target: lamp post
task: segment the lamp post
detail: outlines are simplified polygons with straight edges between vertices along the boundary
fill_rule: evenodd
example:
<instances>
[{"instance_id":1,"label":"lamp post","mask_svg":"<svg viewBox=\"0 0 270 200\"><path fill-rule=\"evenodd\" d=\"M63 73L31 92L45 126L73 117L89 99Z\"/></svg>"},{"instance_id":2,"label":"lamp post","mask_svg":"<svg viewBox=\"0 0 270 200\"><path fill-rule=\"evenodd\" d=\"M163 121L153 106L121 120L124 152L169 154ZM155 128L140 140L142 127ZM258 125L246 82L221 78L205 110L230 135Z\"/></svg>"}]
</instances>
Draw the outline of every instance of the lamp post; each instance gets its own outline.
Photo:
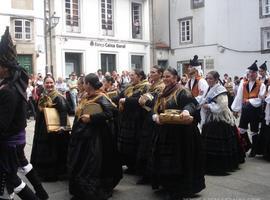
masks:
<instances>
[{"instance_id":1,"label":"lamp post","mask_svg":"<svg viewBox=\"0 0 270 200\"><path fill-rule=\"evenodd\" d=\"M60 17L57 17L55 12L52 13L54 14L51 14L50 9L50 3L48 3L49 5L48 4L49 9L47 11L47 4L45 0L44 3L44 18L45 18L44 22L44 26L45 34L44 33L45 41L45 53L46 65L45 70L46 74L49 72L53 74L53 70L52 57L53 55L52 50L53 52L52 43L52 29L54 29L57 25L59 22ZM50 54L48 56L48 50L50 51ZM48 49L48 44L49 44L49 48ZM48 41L49 38L49 42Z\"/></svg>"}]
</instances>

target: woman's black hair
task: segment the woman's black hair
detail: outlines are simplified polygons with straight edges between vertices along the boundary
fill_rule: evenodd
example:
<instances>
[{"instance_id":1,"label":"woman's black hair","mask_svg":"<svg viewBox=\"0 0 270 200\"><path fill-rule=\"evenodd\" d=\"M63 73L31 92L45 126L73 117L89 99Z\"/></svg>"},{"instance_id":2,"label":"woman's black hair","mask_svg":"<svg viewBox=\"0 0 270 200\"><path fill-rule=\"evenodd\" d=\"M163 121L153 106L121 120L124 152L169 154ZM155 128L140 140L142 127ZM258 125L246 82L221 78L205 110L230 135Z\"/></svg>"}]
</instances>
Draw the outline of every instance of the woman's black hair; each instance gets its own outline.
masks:
<instances>
[{"instance_id":1,"label":"woman's black hair","mask_svg":"<svg viewBox=\"0 0 270 200\"><path fill-rule=\"evenodd\" d=\"M141 81L145 79L146 79L146 75L143 70L139 69L135 69L133 70L136 75L142 77L140 79Z\"/></svg>"},{"instance_id":2,"label":"woman's black hair","mask_svg":"<svg viewBox=\"0 0 270 200\"><path fill-rule=\"evenodd\" d=\"M169 67L164 70L167 71L171 73L173 75L178 77L178 73L176 69L172 67Z\"/></svg>"},{"instance_id":3,"label":"woman's black hair","mask_svg":"<svg viewBox=\"0 0 270 200\"><path fill-rule=\"evenodd\" d=\"M96 90L100 88L101 86L102 88L102 84L99 80L98 76L96 74L92 73L91 73L87 75L86 75L84 80L85 84L89 84L88 83Z\"/></svg>"},{"instance_id":4,"label":"woman's black hair","mask_svg":"<svg viewBox=\"0 0 270 200\"><path fill-rule=\"evenodd\" d=\"M55 83L55 80L53 76L51 75L46 75L43 80L45 83L46 79L51 78Z\"/></svg>"},{"instance_id":5,"label":"woman's black hair","mask_svg":"<svg viewBox=\"0 0 270 200\"><path fill-rule=\"evenodd\" d=\"M152 68L156 69L158 73L163 75L164 70L161 66L157 65L154 65Z\"/></svg>"},{"instance_id":6,"label":"woman's black hair","mask_svg":"<svg viewBox=\"0 0 270 200\"><path fill-rule=\"evenodd\" d=\"M84 77L79 77L77 82L81 84L84 84Z\"/></svg>"},{"instance_id":7,"label":"woman's black hair","mask_svg":"<svg viewBox=\"0 0 270 200\"><path fill-rule=\"evenodd\" d=\"M113 83L114 85L115 81L112 76L110 76L108 75L103 78L109 83L111 82L112 85Z\"/></svg>"},{"instance_id":8,"label":"woman's black hair","mask_svg":"<svg viewBox=\"0 0 270 200\"><path fill-rule=\"evenodd\" d=\"M220 74L216 71L211 71L207 73L210 74L211 74L216 81L219 81L223 86L223 83L220 79Z\"/></svg>"}]
</instances>

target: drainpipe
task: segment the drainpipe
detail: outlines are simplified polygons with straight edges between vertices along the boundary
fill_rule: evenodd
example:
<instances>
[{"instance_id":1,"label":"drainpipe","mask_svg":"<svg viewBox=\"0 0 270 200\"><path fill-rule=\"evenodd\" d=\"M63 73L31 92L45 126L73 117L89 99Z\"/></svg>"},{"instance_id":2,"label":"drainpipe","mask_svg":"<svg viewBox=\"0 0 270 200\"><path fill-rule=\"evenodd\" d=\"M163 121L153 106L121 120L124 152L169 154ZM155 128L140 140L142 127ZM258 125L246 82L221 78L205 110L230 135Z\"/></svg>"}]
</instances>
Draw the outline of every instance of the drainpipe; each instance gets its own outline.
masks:
<instances>
[{"instance_id":1,"label":"drainpipe","mask_svg":"<svg viewBox=\"0 0 270 200\"><path fill-rule=\"evenodd\" d=\"M44 44L45 60L45 73L47 74L49 69L48 68L48 48L47 33L48 28L47 23L47 13L46 15L47 11L46 12L47 4L47 0L44 0Z\"/></svg>"}]
</instances>

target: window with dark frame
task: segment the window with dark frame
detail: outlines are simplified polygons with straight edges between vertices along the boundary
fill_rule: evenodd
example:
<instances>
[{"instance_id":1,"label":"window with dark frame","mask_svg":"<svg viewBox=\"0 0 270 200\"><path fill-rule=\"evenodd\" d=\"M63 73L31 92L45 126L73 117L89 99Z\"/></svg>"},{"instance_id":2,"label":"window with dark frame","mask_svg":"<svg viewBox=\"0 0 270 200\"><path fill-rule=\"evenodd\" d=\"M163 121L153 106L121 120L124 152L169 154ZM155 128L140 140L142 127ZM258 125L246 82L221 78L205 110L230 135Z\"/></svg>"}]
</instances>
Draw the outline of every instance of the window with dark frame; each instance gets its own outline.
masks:
<instances>
[{"instance_id":1,"label":"window with dark frame","mask_svg":"<svg viewBox=\"0 0 270 200\"><path fill-rule=\"evenodd\" d=\"M144 66L143 67L143 62L144 56L140 55L131 55L131 68L134 69L139 69L143 70Z\"/></svg>"},{"instance_id":2,"label":"window with dark frame","mask_svg":"<svg viewBox=\"0 0 270 200\"><path fill-rule=\"evenodd\" d=\"M259 0L260 2L260 18L263 18L270 17L270 0Z\"/></svg>"},{"instance_id":3,"label":"window with dark frame","mask_svg":"<svg viewBox=\"0 0 270 200\"><path fill-rule=\"evenodd\" d=\"M191 0L191 8L194 9L204 7L204 0Z\"/></svg>"},{"instance_id":4,"label":"window with dark frame","mask_svg":"<svg viewBox=\"0 0 270 200\"><path fill-rule=\"evenodd\" d=\"M65 5L66 19L67 31L75 32L79 32L80 30L79 26L80 26L79 16L80 14L79 0L65 0Z\"/></svg>"},{"instance_id":5,"label":"window with dark frame","mask_svg":"<svg viewBox=\"0 0 270 200\"><path fill-rule=\"evenodd\" d=\"M32 38L32 24L30 20L24 19L14 19L14 38L17 40L31 40Z\"/></svg>"},{"instance_id":6,"label":"window with dark frame","mask_svg":"<svg viewBox=\"0 0 270 200\"><path fill-rule=\"evenodd\" d=\"M142 39L142 4L138 3L134 3L133 1L132 6L132 38L137 39Z\"/></svg>"},{"instance_id":7,"label":"window with dark frame","mask_svg":"<svg viewBox=\"0 0 270 200\"><path fill-rule=\"evenodd\" d=\"M114 34L113 25L113 0L101 0L101 27L103 31L103 35L108 35L112 36Z\"/></svg>"},{"instance_id":8,"label":"window with dark frame","mask_svg":"<svg viewBox=\"0 0 270 200\"><path fill-rule=\"evenodd\" d=\"M187 18L179 19L179 30L180 40L179 38L180 44L185 44L192 43L192 18L191 17Z\"/></svg>"},{"instance_id":9,"label":"window with dark frame","mask_svg":"<svg viewBox=\"0 0 270 200\"><path fill-rule=\"evenodd\" d=\"M263 53L270 53L270 27L265 27L261 28L261 48Z\"/></svg>"}]
</instances>

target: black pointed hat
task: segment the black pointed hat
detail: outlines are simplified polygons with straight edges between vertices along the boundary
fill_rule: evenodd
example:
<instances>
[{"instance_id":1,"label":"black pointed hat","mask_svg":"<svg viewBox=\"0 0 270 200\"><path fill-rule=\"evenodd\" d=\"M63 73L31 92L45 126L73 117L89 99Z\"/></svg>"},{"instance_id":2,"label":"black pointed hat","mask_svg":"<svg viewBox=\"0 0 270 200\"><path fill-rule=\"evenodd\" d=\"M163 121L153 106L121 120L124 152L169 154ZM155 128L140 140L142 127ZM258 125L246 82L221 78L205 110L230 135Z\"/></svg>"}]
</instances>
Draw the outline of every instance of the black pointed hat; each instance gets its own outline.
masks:
<instances>
[{"instance_id":1,"label":"black pointed hat","mask_svg":"<svg viewBox=\"0 0 270 200\"><path fill-rule=\"evenodd\" d=\"M196 55L193 56L195 57L191 60L190 61L190 65L195 67L196 66L200 66L200 63L198 61L198 56Z\"/></svg>"},{"instance_id":2,"label":"black pointed hat","mask_svg":"<svg viewBox=\"0 0 270 200\"><path fill-rule=\"evenodd\" d=\"M246 68L253 71L258 71L258 68L256 62L257 64L257 60L255 60L255 61L250 67Z\"/></svg>"},{"instance_id":3,"label":"black pointed hat","mask_svg":"<svg viewBox=\"0 0 270 200\"><path fill-rule=\"evenodd\" d=\"M11 36L9 32L9 27L6 27L6 29L3 36L2 36L0 44L0 64L3 66L8 68L17 67L18 63L17 62L17 56L16 47L13 43Z\"/></svg>"},{"instance_id":4,"label":"black pointed hat","mask_svg":"<svg viewBox=\"0 0 270 200\"><path fill-rule=\"evenodd\" d=\"M13 43L11 36L9 32L9 28L7 26L4 34L1 39L0 46L0 64L2 67L9 68L10 70L10 76L8 80L7 80L9 84L13 84L19 93L23 98L26 102L27 101L26 94L26 89L28 85L28 80L29 78L27 73L25 69L19 66L18 62L17 61L17 56L16 47Z\"/></svg>"},{"instance_id":5,"label":"black pointed hat","mask_svg":"<svg viewBox=\"0 0 270 200\"><path fill-rule=\"evenodd\" d=\"M265 71L267 71L266 61L267 62L266 60L259 68Z\"/></svg>"}]
</instances>

